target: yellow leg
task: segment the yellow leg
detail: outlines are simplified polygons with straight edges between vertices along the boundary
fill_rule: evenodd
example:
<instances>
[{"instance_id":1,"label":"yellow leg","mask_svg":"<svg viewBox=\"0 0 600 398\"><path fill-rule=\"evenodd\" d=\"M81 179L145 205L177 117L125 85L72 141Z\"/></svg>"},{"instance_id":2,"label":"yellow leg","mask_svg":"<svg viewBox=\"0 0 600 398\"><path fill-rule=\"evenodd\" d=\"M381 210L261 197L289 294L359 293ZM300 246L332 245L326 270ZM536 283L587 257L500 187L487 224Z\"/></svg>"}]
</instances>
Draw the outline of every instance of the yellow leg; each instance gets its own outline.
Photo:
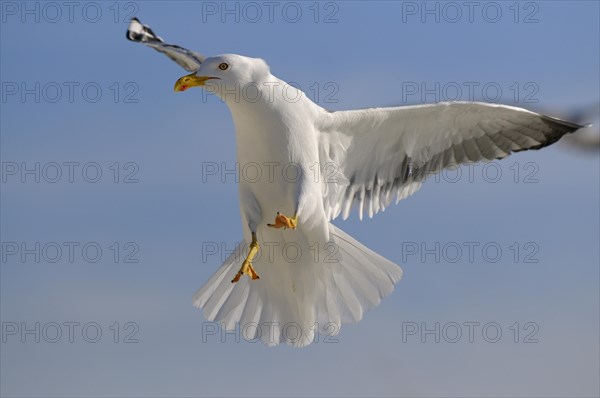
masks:
<instances>
[{"instance_id":1,"label":"yellow leg","mask_svg":"<svg viewBox=\"0 0 600 398\"><path fill-rule=\"evenodd\" d=\"M248 254L246 258L243 262L238 272L231 282L234 283L238 282L242 275L246 274L254 280L259 278L259 277L252 265L251 262L256 255L259 249L259 245L257 241L256 235L253 231L252 236L252 240Z\"/></svg>"},{"instance_id":2,"label":"yellow leg","mask_svg":"<svg viewBox=\"0 0 600 398\"><path fill-rule=\"evenodd\" d=\"M298 220L297 221L297 216L295 213L294 216L290 218L284 215L279 212L277 212L277 213L274 224L267 224L267 226L278 229L281 228L287 229L288 228L292 229L296 229Z\"/></svg>"}]
</instances>

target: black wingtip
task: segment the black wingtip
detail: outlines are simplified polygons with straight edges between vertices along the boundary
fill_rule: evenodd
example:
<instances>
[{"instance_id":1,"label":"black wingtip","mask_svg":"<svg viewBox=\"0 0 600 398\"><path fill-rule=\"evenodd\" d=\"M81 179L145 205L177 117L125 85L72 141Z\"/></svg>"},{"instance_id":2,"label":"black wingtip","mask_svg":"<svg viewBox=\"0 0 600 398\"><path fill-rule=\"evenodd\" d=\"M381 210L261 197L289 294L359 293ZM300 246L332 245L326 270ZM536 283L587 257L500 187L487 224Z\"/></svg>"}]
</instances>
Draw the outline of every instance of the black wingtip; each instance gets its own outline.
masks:
<instances>
[{"instance_id":1,"label":"black wingtip","mask_svg":"<svg viewBox=\"0 0 600 398\"><path fill-rule=\"evenodd\" d=\"M132 19L131 17L130 24L126 32L126 39L130 41L134 41L135 42L140 40L135 40L137 39L133 36L134 34L135 33L131 31L131 23L136 23L141 24L141 23L138 18L134 17Z\"/></svg>"},{"instance_id":2,"label":"black wingtip","mask_svg":"<svg viewBox=\"0 0 600 398\"><path fill-rule=\"evenodd\" d=\"M550 116L545 115L541 115L543 119L547 120L546 121L558 124L569 129L568 133L572 133L580 129L591 126L591 124L586 124L582 125L577 123L570 122L562 119Z\"/></svg>"},{"instance_id":3,"label":"black wingtip","mask_svg":"<svg viewBox=\"0 0 600 398\"><path fill-rule=\"evenodd\" d=\"M141 23L139 19L135 17L132 17L130 23L126 33L126 38L131 41L137 42L148 43L162 43L163 41L160 37L156 35L150 27Z\"/></svg>"}]
</instances>

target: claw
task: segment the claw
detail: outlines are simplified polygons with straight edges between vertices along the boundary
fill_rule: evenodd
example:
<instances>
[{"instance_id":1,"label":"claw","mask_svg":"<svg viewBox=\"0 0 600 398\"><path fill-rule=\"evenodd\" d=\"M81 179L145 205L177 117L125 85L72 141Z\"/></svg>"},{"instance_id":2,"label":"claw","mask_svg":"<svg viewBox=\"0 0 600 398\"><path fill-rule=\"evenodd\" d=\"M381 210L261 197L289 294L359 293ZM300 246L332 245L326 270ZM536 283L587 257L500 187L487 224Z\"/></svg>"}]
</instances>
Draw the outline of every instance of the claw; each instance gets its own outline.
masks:
<instances>
[{"instance_id":1,"label":"claw","mask_svg":"<svg viewBox=\"0 0 600 398\"><path fill-rule=\"evenodd\" d=\"M277 212L277 214L275 218L275 223L273 224L267 224L268 227L280 229L281 228L287 229L288 228L292 229L296 229L297 225L297 216L296 214L292 217L291 218L284 215L279 212Z\"/></svg>"},{"instance_id":2,"label":"claw","mask_svg":"<svg viewBox=\"0 0 600 398\"><path fill-rule=\"evenodd\" d=\"M256 238L256 236L253 232L252 237L252 241L250 245L250 249L247 256L235 277L232 279L231 283L235 283L239 281L242 275L245 274L249 276L253 280L260 279L259 276L253 267L251 261L255 256L259 249L259 245Z\"/></svg>"},{"instance_id":3,"label":"claw","mask_svg":"<svg viewBox=\"0 0 600 398\"><path fill-rule=\"evenodd\" d=\"M246 260L245 260L242 265L240 269L236 275L232 280L231 283L235 283L238 282L243 274L247 274L252 280L260 279L259 275L257 274L250 261Z\"/></svg>"}]
</instances>

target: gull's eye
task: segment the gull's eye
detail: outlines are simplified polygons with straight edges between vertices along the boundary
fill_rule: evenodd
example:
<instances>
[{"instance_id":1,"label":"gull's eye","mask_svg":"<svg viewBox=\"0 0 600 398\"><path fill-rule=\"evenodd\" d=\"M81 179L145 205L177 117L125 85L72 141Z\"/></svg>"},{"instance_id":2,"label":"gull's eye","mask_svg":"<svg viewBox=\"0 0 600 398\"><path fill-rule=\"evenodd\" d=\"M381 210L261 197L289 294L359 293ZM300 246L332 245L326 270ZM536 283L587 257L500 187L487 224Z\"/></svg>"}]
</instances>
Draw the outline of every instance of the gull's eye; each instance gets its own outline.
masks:
<instances>
[{"instance_id":1,"label":"gull's eye","mask_svg":"<svg viewBox=\"0 0 600 398\"><path fill-rule=\"evenodd\" d=\"M221 70L224 71L228 69L229 67L230 66L226 63L222 63L217 67Z\"/></svg>"}]
</instances>

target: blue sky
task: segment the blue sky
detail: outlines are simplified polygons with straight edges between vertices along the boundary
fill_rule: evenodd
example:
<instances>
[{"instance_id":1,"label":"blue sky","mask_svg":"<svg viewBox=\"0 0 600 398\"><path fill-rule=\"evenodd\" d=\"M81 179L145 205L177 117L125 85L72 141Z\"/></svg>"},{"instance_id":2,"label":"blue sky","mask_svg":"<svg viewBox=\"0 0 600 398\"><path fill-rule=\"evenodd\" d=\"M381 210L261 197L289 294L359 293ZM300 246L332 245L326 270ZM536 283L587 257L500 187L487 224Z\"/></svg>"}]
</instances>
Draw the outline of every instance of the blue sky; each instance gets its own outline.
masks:
<instances>
[{"instance_id":1,"label":"blue sky","mask_svg":"<svg viewBox=\"0 0 600 398\"><path fill-rule=\"evenodd\" d=\"M599 154L581 153L561 144L540 151L519 153L484 169L482 165L427 181L418 193L371 220L358 221L357 215L336 224L371 248L402 266L405 274L393 294L357 324L344 325L335 342L320 341L302 350L237 341L233 335L203 335L208 327L200 311L191 306L191 296L221 263L220 254L203 258L203 244L233 246L241 237L236 183L230 178L202 177L203 163L235 163L234 129L225 104L196 90L176 95L171 87L186 72L162 55L125 40L126 20L133 13L168 41L208 54L235 53L264 58L276 76L297 84L327 109L341 109L408 104L455 98L463 100L492 100L561 115L599 102L599 2L476 2L471 11L461 2L306 2L275 2L271 22L268 3L139 1L76 3L71 11L61 3L2 2L1 7L1 220L2 261L0 268L2 343L0 394L4 396L191 396L214 395L259 396L299 395L482 396L597 396L599 392ZM35 342L36 333L21 335L21 328L34 329L38 322L40 342ZM65 323L78 323L71 343ZM103 332L99 342L91 343L97 327ZM476 324L472 342L468 335L468 323ZM461 338L453 342L455 325L460 325ZM58 323L62 336L52 342ZM420 334L439 325L439 333ZM493 342L497 328L503 332L498 342ZM63 252L55 263L57 245Z\"/></svg>"}]
</instances>

